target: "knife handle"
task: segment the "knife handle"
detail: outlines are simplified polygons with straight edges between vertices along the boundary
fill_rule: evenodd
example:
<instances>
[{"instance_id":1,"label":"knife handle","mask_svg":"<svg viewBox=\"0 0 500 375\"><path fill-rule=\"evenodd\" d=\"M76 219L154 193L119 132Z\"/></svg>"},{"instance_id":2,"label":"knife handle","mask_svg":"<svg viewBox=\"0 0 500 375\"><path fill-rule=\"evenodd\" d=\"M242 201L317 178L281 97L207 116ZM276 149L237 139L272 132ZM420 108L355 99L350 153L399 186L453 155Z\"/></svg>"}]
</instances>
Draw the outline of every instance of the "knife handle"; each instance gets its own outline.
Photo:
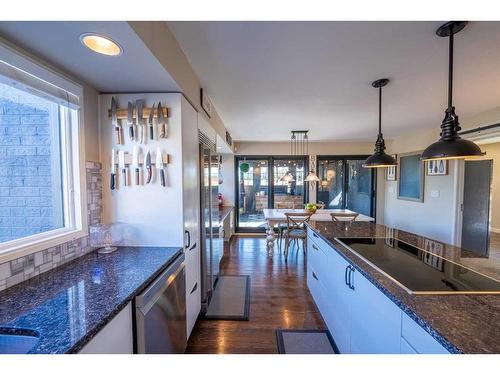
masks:
<instances>
[{"instance_id":1,"label":"knife handle","mask_svg":"<svg viewBox=\"0 0 500 375\"><path fill-rule=\"evenodd\" d=\"M111 173L110 180L110 188L111 190L115 190L116 184L116 177L115 173Z\"/></svg>"},{"instance_id":2,"label":"knife handle","mask_svg":"<svg viewBox=\"0 0 500 375\"><path fill-rule=\"evenodd\" d=\"M120 127L116 126L115 128L116 140L117 144L122 144L121 134Z\"/></svg>"},{"instance_id":3,"label":"knife handle","mask_svg":"<svg viewBox=\"0 0 500 375\"><path fill-rule=\"evenodd\" d=\"M146 183L148 183L148 185L151 181L152 175L152 167L150 166L148 167L147 168L147 178Z\"/></svg>"},{"instance_id":4,"label":"knife handle","mask_svg":"<svg viewBox=\"0 0 500 375\"><path fill-rule=\"evenodd\" d=\"M154 132L153 125L150 125L150 140L154 140Z\"/></svg>"},{"instance_id":5,"label":"knife handle","mask_svg":"<svg viewBox=\"0 0 500 375\"><path fill-rule=\"evenodd\" d=\"M165 138L165 124L161 124L160 127L160 131L159 138Z\"/></svg>"},{"instance_id":6,"label":"knife handle","mask_svg":"<svg viewBox=\"0 0 500 375\"><path fill-rule=\"evenodd\" d=\"M135 171L135 183L136 185L140 185L140 179L139 168L136 168Z\"/></svg>"},{"instance_id":7,"label":"knife handle","mask_svg":"<svg viewBox=\"0 0 500 375\"><path fill-rule=\"evenodd\" d=\"M128 174L127 172L128 168L123 168L122 170L122 174L123 178L124 186L128 186Z\"/></svg>"},{"instance_id":8,"label":"knife handle","mask_svg":"<svg viewBox=\"0 0 500 375\"><path fill-rule=\"evenodd\" d=\"M130 125L129 130L129 137L132 142L134 139L134 129L133 125Z\"/></svg>"},{"instance_id":9,"label":"knife handle","mask_svg":"<svg viewBox=\"0 0 500 375\"><path fill-rule=\"evenodd\" d=\"M161 169L160 170L160 176L161 186L165 187L166 186L165 179L165 173L163 168Z\"/></svg>"}]
</instances>

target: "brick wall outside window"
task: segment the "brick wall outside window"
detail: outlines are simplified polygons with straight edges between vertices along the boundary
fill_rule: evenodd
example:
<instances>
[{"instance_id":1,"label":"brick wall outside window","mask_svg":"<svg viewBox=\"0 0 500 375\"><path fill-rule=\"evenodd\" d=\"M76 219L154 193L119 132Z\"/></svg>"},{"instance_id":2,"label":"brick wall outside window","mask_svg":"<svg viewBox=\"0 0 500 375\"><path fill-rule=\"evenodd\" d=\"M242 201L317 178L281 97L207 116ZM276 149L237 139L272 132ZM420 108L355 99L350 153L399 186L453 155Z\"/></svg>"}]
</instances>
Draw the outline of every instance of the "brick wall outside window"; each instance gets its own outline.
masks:
<instances>
[{"instance_id":1,"label":"brick wall outside window","mask_svg":"<svg viewBox=\"0 0 500 375\"><path fill-rule=\"evenodd\" d=\"M33 95L24 93L5 85L0 84L0 243L38 233L58 228L63 226L60 170L59 163L59 147L56 136L58 131L57 114L57 106L46 100L37 98Z\"/></svg>"}]
</instances>

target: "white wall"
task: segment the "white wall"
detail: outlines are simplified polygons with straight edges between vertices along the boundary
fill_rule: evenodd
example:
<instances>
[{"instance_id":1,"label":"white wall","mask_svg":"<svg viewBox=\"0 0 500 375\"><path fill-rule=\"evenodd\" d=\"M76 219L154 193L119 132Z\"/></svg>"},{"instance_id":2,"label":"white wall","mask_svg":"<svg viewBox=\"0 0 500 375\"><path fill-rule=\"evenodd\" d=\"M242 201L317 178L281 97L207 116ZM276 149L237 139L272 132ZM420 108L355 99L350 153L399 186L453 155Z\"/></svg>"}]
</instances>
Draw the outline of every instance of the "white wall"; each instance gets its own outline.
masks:
<instances>
[{"instance_id":1,"label":"white wall","mask_svg":"<svg viewBox=\"0 0 500 375\"><path fill-rule=\"evenodd\" d=\"M491 213L491 221L490 225L492 230L496 232L500 233L500 143L494 143L488 144L481 145L482 150L486 152L485 159L489 159L493 160L493 167L491 203L490 207Z\"/></svg>"},{"instance_id":2,"label":"white wall","mask_svg":"<svg viewBox=\"0 0 500 375\"><path fill-rule=\"evenodd\" d=\"M123 121L125 145L116 146L114 131L108 113L111 101L111 95L100 95L99 104L100 132L101 136L100 151L102 164L103 182L103 219L104 223L115 222L126 223L130 230L125 241L125 245L136 246L183 246L182 186L182 173L181 108L182 94L153 94L122 94L114 95L120 108L126 108L128 100L133 102L137 99L144 99L146 107L160 101L169 108L168 131L168 139L151 141L148 139L146 145L140 145L143 157L148 149L154 154L159 145L163 152L169 154L171 163L165 166L167 187L162 187L158 180L156 171L153 167L153 180L151 184L138 186L123 186L121 173L118 169L118 188L112 192L109 188L111 148L120 149L132 153L132 146L138 142L131 142L128 137L126 121ZM130 179L133 183L133 171L130 167ZM144 176L146 169L142 169Z\"/></svg>"},{"instance_id":3,"label":"white wall","mask_svg":"<svg viewBox=\"0 0 500 375\"><path fill-rule=\"evenodd\" d=\"M234 154L222 154L222 168L223 184L219 186L219 192L222 193L223 198L223 202L225 206L235 206L235 179Z\"/></svg>"}]
</instances>

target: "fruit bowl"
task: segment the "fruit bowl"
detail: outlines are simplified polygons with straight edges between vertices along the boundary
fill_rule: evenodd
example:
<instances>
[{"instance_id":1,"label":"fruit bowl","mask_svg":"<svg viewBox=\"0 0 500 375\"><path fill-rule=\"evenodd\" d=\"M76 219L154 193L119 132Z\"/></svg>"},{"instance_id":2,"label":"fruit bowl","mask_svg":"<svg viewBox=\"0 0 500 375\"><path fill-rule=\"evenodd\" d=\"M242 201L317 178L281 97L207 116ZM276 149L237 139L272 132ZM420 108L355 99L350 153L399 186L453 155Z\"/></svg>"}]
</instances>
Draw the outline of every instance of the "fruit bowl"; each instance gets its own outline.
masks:
<instances>
[{"instance_id":1,"label":"fruit bowl","mask_svg":"<svg viewBox=\"0 0 500 375\"><path fill-rule=\"evenodd\" d=\"M309 203L305 205L305 210L309 213L314 214L316 212L317 208L317 206L315 204Z\"/></svg>"}]
</instances>

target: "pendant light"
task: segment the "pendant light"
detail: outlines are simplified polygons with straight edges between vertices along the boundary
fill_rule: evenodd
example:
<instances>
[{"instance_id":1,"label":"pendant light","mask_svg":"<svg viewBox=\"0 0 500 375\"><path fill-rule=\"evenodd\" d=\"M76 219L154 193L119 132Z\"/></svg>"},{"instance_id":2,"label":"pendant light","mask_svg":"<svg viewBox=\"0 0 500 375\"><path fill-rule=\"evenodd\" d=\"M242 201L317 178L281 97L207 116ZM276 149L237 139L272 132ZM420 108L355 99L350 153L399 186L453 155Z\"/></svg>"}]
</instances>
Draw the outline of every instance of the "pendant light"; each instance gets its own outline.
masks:
<instances>
[{"instance_id":1,"label":"pendant light","mask_svg":"<svg viewBox=\"0 0 500 375\"><path fill-rule=\"evenodd\" d=\"M381 129L382 109L382 87L386 86L389 82L389 79L385 78L374 81L372 84L372 86L379 89L379 119L378 136L375 145L374 154L367 158L362 167L369 168L389 167L397 165L396 160L391 156L385 153L385 141L384 141Z\"/></svg>"},{"instance_id":2,"label":"pendant light","mask_svg":"<svg viewBox=\"0 0 500 375\"><path fill-rule=\"evenodd\" d=\"M449 64L448 87L448 106L445 112L445 116L442 122L441 127L440 139L426 148L422 154L421 159L426 160L453 159L463 159L469 157L480 156L484 155L479 146L469 140L462 139L458 133L461 129L459 122L458 117L455 113L455 108L452 103L453 83L453 47L454 35L463 29L467 23L466 21L454 21L443 24L435 33L441 37L449 37Z\"/></svg>"}]
</instances>

